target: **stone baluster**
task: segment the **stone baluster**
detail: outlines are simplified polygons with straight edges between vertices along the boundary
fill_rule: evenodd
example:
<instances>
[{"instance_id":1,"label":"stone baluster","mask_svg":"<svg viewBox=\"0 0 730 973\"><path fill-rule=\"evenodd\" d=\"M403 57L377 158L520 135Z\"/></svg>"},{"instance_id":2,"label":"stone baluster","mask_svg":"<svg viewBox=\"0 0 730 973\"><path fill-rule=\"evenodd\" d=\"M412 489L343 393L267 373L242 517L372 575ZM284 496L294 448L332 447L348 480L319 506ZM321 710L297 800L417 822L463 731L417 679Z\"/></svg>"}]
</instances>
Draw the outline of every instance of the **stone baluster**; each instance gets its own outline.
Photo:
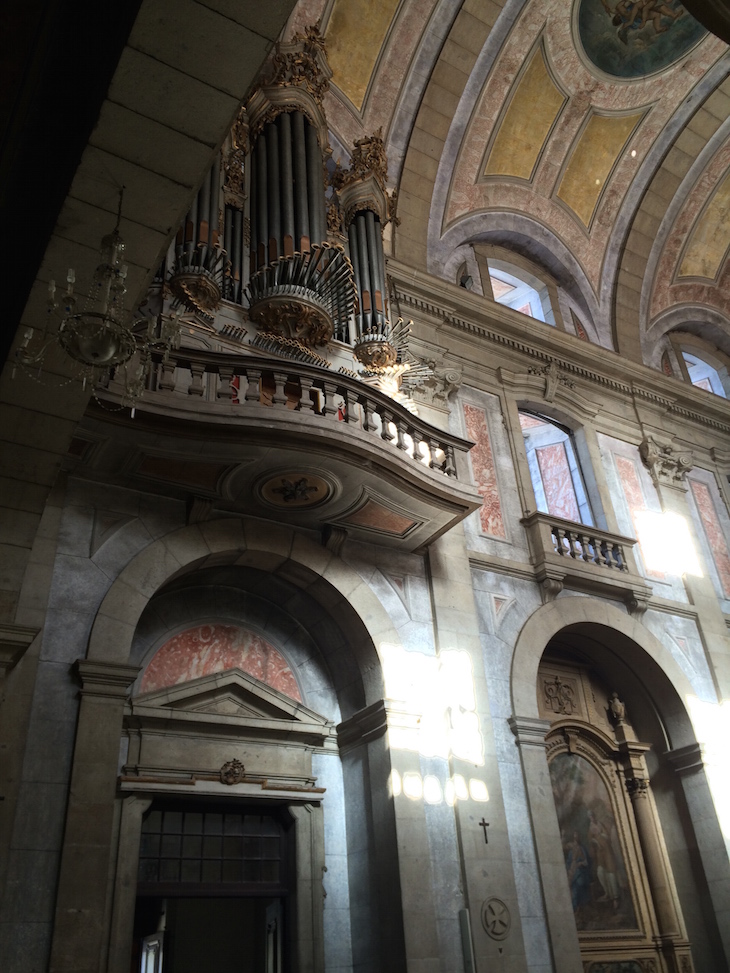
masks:
<instances>
[{"instance_id":1,"label":"stone baluster","mask_svg":"<svg viewBox=\"0 0 730 973\"><path fill-rule=\"evenodd\" d=\"M175 391L175 375L176 365L174 361L163 361L160 366L161 370L161 376L158 383L158 389L162 391Z\"/></svg>"},{"instance_id":2,"label":"stone baluster","mask_svg":"<svg viewBox=\"0 0 730 973\"><path fill-rule=\"evenodd\" d=\"M313 389L313 379L302 375L299 380L301 392L299 407L299 411L306 411L317 412L317 401L318 393L316 389Z\"/></svg>"},{"instance_id":3,"label":"stone baluster","mask_svg":"<svg viewBox=\"0 0 730 973\"><path fill-rule=\"evenodd\" d=\"M235 390L230 385L233 378L233 366L220 366L219 371L220 383L216 394L216 398L232 400Z\"/></svg>"},{"instance_id":4,"label":"stone baluster","mask_svg":"<svg viewBox=\"0 0 730 973\"><path fill-rule=\"evenodd\" d=\"M190 367L191 379L191 383L188 389L188 394L191 395L202 397L204 392L203 380L203 376L205 372L205 367L203 363L197 362L191 362Z\"/></svg>"},{"instance_id":5,"label":"stone baluster","mask_svg":"<svg viewBox=\"0 0 730 973\"><path fill-rule=\"evenodd\" d=\"M247 386L244 398L246 402L251 402L260 403L261 389L260 390L261 375L261 371L257 369L248 368L246 372L247 382Z\"/></svg>"},{"instance_id":6,"label":"stone baluster","mask_svg":"<svg viewBox=\"0 0 730 973\"><path fill-rule=\"evenodd\" d=\"M287 402L287 397L285 391L285 387L288 377L286 373L274 372L273 375L275 385L275 389L272 398L272 405L277 406L281 405L286 406Z\"/></svg>"}]
</instances>

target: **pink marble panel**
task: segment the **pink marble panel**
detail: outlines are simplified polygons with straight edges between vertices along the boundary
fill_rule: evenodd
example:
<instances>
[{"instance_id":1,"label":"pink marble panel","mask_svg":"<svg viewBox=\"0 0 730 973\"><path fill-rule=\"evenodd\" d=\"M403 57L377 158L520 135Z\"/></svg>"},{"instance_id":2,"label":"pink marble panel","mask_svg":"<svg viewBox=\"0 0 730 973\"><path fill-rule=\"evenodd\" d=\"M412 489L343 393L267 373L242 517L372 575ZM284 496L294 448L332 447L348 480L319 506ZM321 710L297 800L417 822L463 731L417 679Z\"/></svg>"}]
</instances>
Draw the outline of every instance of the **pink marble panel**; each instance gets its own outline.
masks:
<instances>
[{"instance_id":1,"label":"pink marble panel","mask_svg":"<svg viewBox=\"0 0 730 973\"><path fill-rule=\"evenodd\" d=\"M700 517L725 597L730 599L730 552L708 485L700 481L690 479L690 486L697 505Z\"/></svg>"},{"instance_id":2,"label":"pink marble panel","mask_svg":"<svg viewBox=\"0 0 730 973\"><path fill-rule=\"evenodd\" d=\"M143 677L141 691L148 692L176 685L217 672L238 668L262 682L300 702L302 696L291 668L280 652L260 636L237 626L218 624L208 624L189 629L170 638L156 653L148 665Z\"/></svg>"},{"instance_id":3,"label":"pink marble panel","mask_svg":"<svg viewBox=\"0 0 730 973\"><path fill-rule=\"evenodd\" d=\"M550 514L575 522L580 522L580 515L564 444L559 442L551 445L537 448L536 452L549 512Z\"/></svg>"},{"instance_id":4,"label":"pink marble panel","mask_svg":"<svg viewBox=\"0 0 730 973\"><path fill-rule=\"evenodd\" d=\"M637 520L635 515L646 510L647 508L638 472L634 461L627 457L614 452L614 457L619 477L629 510L634 530L634 535L638 538ZM664 579L664 573L653 570L646 572L652 577L659 579Z\"/></svg>"},{"instance_id":5,"label":"pink marble panel","mask_svg":"<svg viewBox=\"0 0 730 973\"><path fill-rule=\"evenodd\" d=\"M481 528L484 533L495 537L506 538L506 532L502 513L495 467L489 435L485 410L465 403L464 410L467 437L476 443L469 454L475 483L483 501L479 514Z\"/></svg>"}]
</instances>

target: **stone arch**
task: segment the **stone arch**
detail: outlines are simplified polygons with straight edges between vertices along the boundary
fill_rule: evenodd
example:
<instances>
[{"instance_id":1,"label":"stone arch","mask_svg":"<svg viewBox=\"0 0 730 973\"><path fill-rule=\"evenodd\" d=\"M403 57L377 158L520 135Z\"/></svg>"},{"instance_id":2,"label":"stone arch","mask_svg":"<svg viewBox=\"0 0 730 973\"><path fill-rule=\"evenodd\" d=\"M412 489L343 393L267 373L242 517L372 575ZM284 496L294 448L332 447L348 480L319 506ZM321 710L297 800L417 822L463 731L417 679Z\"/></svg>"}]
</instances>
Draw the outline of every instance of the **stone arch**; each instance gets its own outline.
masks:
<instances>
[{"instance_id":1,"label":"stone arch","mask_svg":"<svg viewBox=\"0 0 730 973\"><path fill-rule=\"evenodd\" d=\"M135 631L143 612L150 600L162 587L189 572L219 565L231 565L273 574L306 593L347 635L348 649L355 661L362 687L363 704L368 705L383 697L382 675L376 646L383 641L398 643L398 637L382 605L363 579L330 551L288 527L245 520L220 520L179 529L152 543L131 560L112 585L102 602L92 627L87 659L104 663L127 664L130 658Z\"/></svg>"},{"instance_id":2,"label":"stone arch","mask_svg":"<svg viewBox=\"0 0 730 973\"><path fill-rule=\"evenodd\" d=\"M661 717L669 738L668 743L672 749L693 745L696 740L683 699L695 694L691 684L669 652L640 622L611 605L582 597L567 597L548 603L536 611L523 626L516 643L512 661L511 692L513 712L521 718L539 719L536 689L540 661L546 648L555 635L572 626L589 625L597 632L612 640L612 647L643 683ZM631 659L627 658L627 651L631 651Z\"/></svg>"},{"instance_id":3,"label":"stone arch","mask_svg":"<svg viewBox=\"0 0 730 973\"><path fill-rule=\"evenodd\" d=\"M429 271L441 277L447 277L452 253L465 244L483 243L498 246L514 252L549 274L559 288L565 291L584 317L593 341L607 347L613 347L608 325L602 318L601 310L592 287L581 264L561 238L539 220L514 212L489 211L472 213L452 224L432 247L429 253Z\"/></svg>"}]
</instances>

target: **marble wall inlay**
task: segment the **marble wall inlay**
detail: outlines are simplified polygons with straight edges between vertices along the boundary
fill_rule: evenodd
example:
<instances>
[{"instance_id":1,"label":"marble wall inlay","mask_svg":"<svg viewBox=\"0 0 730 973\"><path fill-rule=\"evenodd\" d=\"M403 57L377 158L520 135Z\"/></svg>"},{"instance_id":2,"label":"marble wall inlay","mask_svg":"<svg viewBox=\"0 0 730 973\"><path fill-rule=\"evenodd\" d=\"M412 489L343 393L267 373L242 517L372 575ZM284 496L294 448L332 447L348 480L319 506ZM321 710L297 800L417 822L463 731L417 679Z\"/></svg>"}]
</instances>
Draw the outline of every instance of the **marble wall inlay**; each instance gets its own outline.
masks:
<instances>
[{"instance_id":1,"label":"marble wall inlay","mask_svg":"<svg viewBox=\"0 0 730 973\"><path fill-rule=\"evenodd\" d=\"M482 532L488 535L500 538L507 538L501 507L495 466L488 429L486 413L483 409L465 403L464 410L467 437L475 443L469 455L475 484L482 497L483 502L479 512L480 523Z\"/></svg>"},{"instance_id":2,"label":"marble wall inlay","mask_svg":"<svg viewBox=\"0 0 730 973\"><path fill-rule=\"evenodd\" d=\"M559 442L550 445L537 448L536 453L549 513L555 516L575 522L580 522L580 515L564 444Z\"/></svg>"},{"instance_id":3,"label":"marble wall inlay","mask_svg":"<svg viewBox=\"0 0 730 973\"><path fill-rule=\"evenodd\" d=\"M156 653L148 665L142 679L141 692L145 693L176 685L214 673L238 668L264 683L298 701L302 701L301 693L289 664L278 650L259 635L237 626L218 624L206 624L189 629L170 638Z\"/></svg>"},{"instance_id":4,"label":"marble wall inlay","mask_svg":"<svg viewBox=\"0 0 730 973\"><path fill-rule=\"evenodd\" d=\"M702 524L713 558L725 597L730 599L730 553L714 503L708 485L695 479L689 479L691 490L696 502Z\"/></svg>"},{"instance_id":5,"label":"marble wall inlay","mask_svg":"<svg viewBox=\"0 0 730 973\"><path fill-rule=\"evenodd\" d=\"M635 463L628 457L614 453L614 459L621 484L628 507L635 535L638 539L637 515L647 509L643 491ZM652 577L658 579L664 579L664 573L653 570L647 573Z\"/></svg>"}]
</instances>

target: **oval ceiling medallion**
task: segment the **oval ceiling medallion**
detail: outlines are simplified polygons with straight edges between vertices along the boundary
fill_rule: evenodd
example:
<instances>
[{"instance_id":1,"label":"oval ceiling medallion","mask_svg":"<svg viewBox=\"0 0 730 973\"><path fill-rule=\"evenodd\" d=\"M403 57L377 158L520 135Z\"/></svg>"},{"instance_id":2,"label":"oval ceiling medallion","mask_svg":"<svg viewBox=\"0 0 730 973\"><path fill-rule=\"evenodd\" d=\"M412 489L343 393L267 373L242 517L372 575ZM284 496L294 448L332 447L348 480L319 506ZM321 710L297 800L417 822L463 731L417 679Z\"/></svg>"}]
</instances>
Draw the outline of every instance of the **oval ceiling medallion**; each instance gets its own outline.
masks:
<instances>
[{"instance_id":1,"label":"oval ceiling medallion","mask_svg":"<svg viewBox=\"0 0 730 973\"><path fill-rule=\"evenodd\" d=\"M704 27L691 16L677 0L666 0L652 4L634 0L576 0L574 27L577 44L593 67L612 78L624 80L640 78L663 71L687 54L707 33Z\"/></svg>"},{"instance_id":2,"label":"oval ceiling medallion","mask_svg":"<svg viewBox=\"0 0 730 973\"><path fill-rule=\"evenodd\" d=\"M264 480L258 487L259 497L270 505L279 508L296 509L312 507L323 503L331 497L334 489L333 485L322 476L307 470L287 470Z\"/></svg>"}]
</instances>

